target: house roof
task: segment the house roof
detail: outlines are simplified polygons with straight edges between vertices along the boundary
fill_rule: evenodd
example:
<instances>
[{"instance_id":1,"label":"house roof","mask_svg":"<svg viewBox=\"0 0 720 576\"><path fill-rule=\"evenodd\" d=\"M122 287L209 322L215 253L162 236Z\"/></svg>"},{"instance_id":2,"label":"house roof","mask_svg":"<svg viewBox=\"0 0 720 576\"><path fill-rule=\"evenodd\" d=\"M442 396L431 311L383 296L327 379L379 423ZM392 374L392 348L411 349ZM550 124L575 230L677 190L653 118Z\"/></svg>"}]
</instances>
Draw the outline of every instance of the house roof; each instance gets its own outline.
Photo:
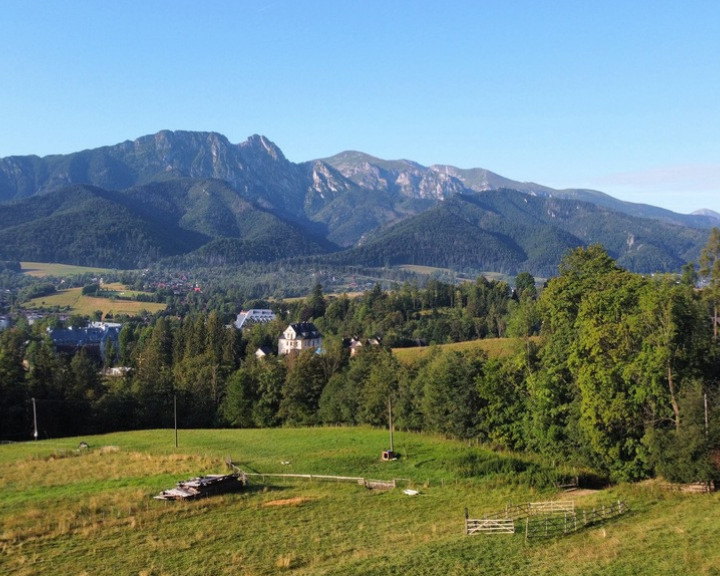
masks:
<instances>
[{"instance_id":1,"label":"house roof","mask_svg":"<svg viewBox=\"0 0 720 576\"><path fill-rule=\"evenodd\" d=\"M292 323L288 326L292 328L296 335L296 339L314 339L321 338L322 334L318 330L312 322L302 322L300 323Z\"/></svg>"},{"instance_id":2,"label":"house roof","mask_svg":"<svg viewBox=\"0 0 720 576\"><path fill-rule=\"evenodd\" d=\"M237 316L235 327L239 329L242 329L244 325L259 323L269 322L275 319L275 315L271 309L251 309L249 310L242 310Z\"/></svg>"}]
</instances>

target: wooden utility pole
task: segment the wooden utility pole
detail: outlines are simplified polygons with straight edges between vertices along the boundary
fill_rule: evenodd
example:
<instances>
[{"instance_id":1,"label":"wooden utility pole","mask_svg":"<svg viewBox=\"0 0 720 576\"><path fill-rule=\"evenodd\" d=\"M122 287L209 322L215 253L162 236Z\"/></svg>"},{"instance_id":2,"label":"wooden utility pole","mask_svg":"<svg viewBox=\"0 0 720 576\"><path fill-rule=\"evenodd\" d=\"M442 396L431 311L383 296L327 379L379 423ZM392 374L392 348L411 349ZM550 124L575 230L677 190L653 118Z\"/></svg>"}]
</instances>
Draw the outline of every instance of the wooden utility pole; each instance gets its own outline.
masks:
<instances>
[{"instance_id":1,"label":"wooden utility pole","mask_svg":"<svg viewBox=\"0 0 720 576\"><path fill-rule=\"evenodd\" d=\"M176 394L174 394L174 418L175 440L175 448L179 447L178 446L178 436L177 415L177 407Z\"/></svg>"},{"instance_id":2,"label":"wooden utility pole","mask_svg":"<svg viewBox=\"0 0 720 576\"><path fill-rule=\"evenodd\" d=\"M388 400L388 415L389 426L390 444L389 448L391 452L394 452L393 430L392 411L392 407L390 397Z\"/></svg>"},{"instance_id":3,"label":"wooden utility pole","mask_svg":"<svg viewBox=\"0 0 720 576\"><path fill-rule=\"evenodd\" d=\"M35 440L39 439L38 438L37 412L36 409L36 399L32 396L33 416L34 427L34 431L33 435Z\"/></svg>"}]
</instances>

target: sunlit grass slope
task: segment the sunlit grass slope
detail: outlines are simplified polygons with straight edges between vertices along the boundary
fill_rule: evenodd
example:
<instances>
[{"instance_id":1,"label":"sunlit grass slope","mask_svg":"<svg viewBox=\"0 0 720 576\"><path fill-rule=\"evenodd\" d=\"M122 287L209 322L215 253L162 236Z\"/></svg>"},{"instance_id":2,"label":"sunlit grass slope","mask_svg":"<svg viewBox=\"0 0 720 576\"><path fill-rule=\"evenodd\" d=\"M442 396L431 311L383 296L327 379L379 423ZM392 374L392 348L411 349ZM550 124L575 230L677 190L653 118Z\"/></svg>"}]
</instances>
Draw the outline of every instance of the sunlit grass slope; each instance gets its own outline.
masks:
<instances>
[{"instance_id":1,"label":"sunlit grass slope","mask_svg":"<svg viewBox=\"0 0 720 576\"><path fill-rule=\"evenodd\" d=\"M21 269L25 274L36 277L45 277L49 276L62 277L91 273L103 274L111 271L110 269L94 267L90 267L53 263L32 262L24 261L21 264Z\"/></svg>"},{"instance_id":2,"label":"sunlit grass slope","mask_svg":"<svg viewBox=\"0 0 720 576\"><path fill-rule=\"evenodd\" d=\"M36 298L25 303L26 308L38 308L51 309L56 307L61 310L66 310L71 313L90 316L96 311L102 311L104 316L110 313L115 316L124 314L132 316L138 314L144 310L153 313L166 308L165 303L146 302L98 297L82 294L82 287L58 291L52 294Z\"/></svg>"},{"instance_id":3,"label":"sunlit grass slope","mask_svg":"<svg viewBox=\"0 0 720 576\"><path fill-rule=\"evenodd\" d=\"M468 350L482 350L491 358L505 357L511 355L524 345L524 340L513 338L487 338L483 339L438 345L436 346L444 351L453 350L465 351ZM430 353L434 346L424 346L426 347L394 348L393 351L397 358L406 364L410 364L421 359ZM537 341L536 336L531 339Z\"/></svg>"},{"instance_id":4,"label":"sunlit grass slope","mask_svg":"<svg viewBox=\"0 0 720 576\"><path fill-rule=\"evenodd\" d=\"M0 574L264 575L268 574L457 575L484 574L571 575L603 574L638 575L681 574L720 574L720 553L716 542L720 524L720 499L717 494L685 496L660 491L654 484L615 487L596 493L575 496L576 506L593 508L622 498L632 511L620 519L559 540L525 542L523 534L467 537L463 532L463 510L467 506L474 516L504 508L505 504L573 496L527 486L533 475L502 473L502 462L515 462L515 468L534 465L540 480L548 469L542 462L515 455L500 455L462 443L416 434L396 433L395 446L402 458L382 463L380 453L387 445L387 431L362 428L180 431L176 450L173 430L148 431L0 446ZM397 478L421 492L409 497L399 489L387 491L368 490L356 484L257 478L249 491L191 502L162 502L151 499L156 493L194 475L223 471L227 456L249 472L334 474L383 479ZM460 464L470 457L498 464L481 477L466 477ZM81 439L89 443L89 450L76 450Z\"/></svg>"}]
</instances>

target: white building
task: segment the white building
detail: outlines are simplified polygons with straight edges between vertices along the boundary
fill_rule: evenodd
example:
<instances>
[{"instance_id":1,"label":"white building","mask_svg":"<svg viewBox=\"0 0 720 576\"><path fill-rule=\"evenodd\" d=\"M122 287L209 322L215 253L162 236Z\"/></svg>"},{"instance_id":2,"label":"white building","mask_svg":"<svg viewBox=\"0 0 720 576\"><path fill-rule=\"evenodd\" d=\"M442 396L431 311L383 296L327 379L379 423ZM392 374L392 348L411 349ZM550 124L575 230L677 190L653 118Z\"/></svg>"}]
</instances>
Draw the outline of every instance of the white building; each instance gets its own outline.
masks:
<instances>
[{"instance_id":1,"label":"white building","mask_svg":"<svg viewBox=\"0 0 720 576\"><path fill-rule=\"evenodd\" d=\"M317 329L313 323L308 322L290 324L283 333L278 342L278 352L282 355L286 355L295 352L300 352L307 349L319 349L322 345L322 335Z\"/></svg>"},{"instance_id":2,"label":"white building","mask_svg":"<svg viewBox=\"0 0 720 576\"><path fill-rule=\"evenodd\" d=\"M242 310L237 316L237 318L234 324L237 329L241 329L246 325L269 322L273 321L276 317L272 310L266 309L251 309L246 311Z\"/></svg>"}]
</instances>

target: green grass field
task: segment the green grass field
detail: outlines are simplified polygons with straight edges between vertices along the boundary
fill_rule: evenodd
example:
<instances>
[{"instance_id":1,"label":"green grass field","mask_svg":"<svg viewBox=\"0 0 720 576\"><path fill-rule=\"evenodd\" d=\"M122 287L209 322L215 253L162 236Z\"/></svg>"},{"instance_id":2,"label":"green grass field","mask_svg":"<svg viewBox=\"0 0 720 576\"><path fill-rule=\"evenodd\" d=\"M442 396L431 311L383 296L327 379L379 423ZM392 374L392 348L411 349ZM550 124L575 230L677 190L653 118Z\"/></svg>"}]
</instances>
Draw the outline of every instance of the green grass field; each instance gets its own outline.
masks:
<instances>
[{"instance_id":1,"label":"green grass field","mask_svg":"<svg viewBox=\"0 0 720 576\"><path fill-rule=\"evenodd\" d=\"M454 274L461 278L464 274L459 274L448 268L442 268L418 265L401 265L397 267L402 270L408 271L416 274L429 276L435 274ZM505 274L494 272L483 272L477 275L484 276L487 280L507 281L510 277Z\"/></svg>"},{"instance_id":2,"label":"green grass field","mask_svg":"<svg viewBox=\"0 0 720 576\"><path fill-rule=\"evenodd\" d=\"M518 347L523 345L523 341L512 338L488 338L484 339L438 345L436 346L444 351L453 350L457 350L462 351L479 349L484 351L490 358L506 357L516 352ZM434 346L426 347L394 348L393 352L399 360L406 364L411 364L421 359L430 353Z\"/></svg>"},{"instance_id":3,"label":"green grass field","mask_svg":"<svg viewBox=\"0 0 720 576\"><path fill-rule=\"evenodd\" d=\"M82 294L82 287L65 290L61 290L53 294L32 299L24 305L28 308L56 308L82 315L92 315L96 310L101 310L104 316L110 313L116 316L121 314L136 315L143 310L153 313L165 309L166 305L161 303L143 302L91 296ZM126 295L131 296L131 292Z\"/></svg>"},{"instance_id":4,"label":"green grass field","mask_svg":"<svg viewBox=\"0 0 720 576\"><path fill-rule=\"evenodd\" d=\"M104 268L89 267L52 263L28 262L21 262L21 268L24 274L36 277L45 277L49 276L62 277L89 273L98 274L106 273L112 270Z\"/></svg>"},{"instance_id":5,"label":"green grass field","mask_svg":"<svg viewBox=\"0 0 720 576\"><path fill-rule=\"evenodd\" d=\"M418 434L396 433L395 446L402 458L382 463L379 452L387 446L387 431L364 428L180 431L177 450L172 430L144 431L83 438L91 449L76 452L80 438L0 445L0 574L25 576L39 574L236 575L298 574L427 575L605 575L720 574L720 553L716 542L720 524L719 495L683 495L661 491L656 484L622 485L596 492L557 494L550 489L532 488L506 474L464 478L453 463L472 452L488 459L510 458L461 443ZM620 518L560 539L526 541L523 535L464 536L464 507L475 516L501 509L508 503L544 500L573 497L578 508L594 508L622 498L632 511ZM378 491L351 484L299 480L255 479L249 491L188 502L154 501L151 496L190 476L223 471L228 456L247 472L337 474L383 479L398 478L421 493L410 497L400 490Z\"/></svg>"}]
</instances>

